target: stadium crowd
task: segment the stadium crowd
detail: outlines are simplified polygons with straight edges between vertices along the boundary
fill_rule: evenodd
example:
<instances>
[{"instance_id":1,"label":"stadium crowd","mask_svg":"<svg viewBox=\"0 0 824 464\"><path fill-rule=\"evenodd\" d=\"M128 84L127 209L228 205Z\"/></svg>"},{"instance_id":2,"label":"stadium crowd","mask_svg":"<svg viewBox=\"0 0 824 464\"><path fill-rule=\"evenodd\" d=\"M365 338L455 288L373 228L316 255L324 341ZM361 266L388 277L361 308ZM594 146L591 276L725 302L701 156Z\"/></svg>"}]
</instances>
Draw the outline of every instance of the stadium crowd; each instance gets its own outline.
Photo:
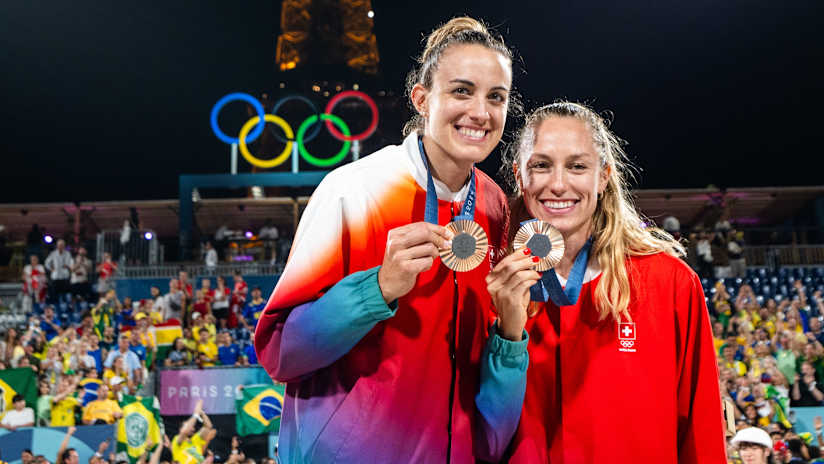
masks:
<instances>
[{"instance_id":1,"label":"stadium crowd","mask_svg":"<svg viewBox=\"0 0 824 464\"><path fill-rule=\"evenodd\" d=\"M0 338L0 367L30 367L39 375L39 396L34 410L25 407L25 401L17 401L0 425L9 430L30 425L55 426L113 423L121 414L116 398L143 393L148 374L159 367L198 367L258 364L252 342L255 325L266 302L259 288L250 289L240 273L232 275L231 286L224 277L194 281L182 270L163 290L155 286L145 295L118 295L112 282L117 265L107 253L96 268L97 286L90 285L92 265L81 247L72 257L60 240L42 265L35 255L23 272L24 290L33 311L26 327L7 329ZM815 417L815 433L796 433L794 407L824 406L824 269L746 269L741 234L720 221L714 229L689 233L687 262L700 274L711 316L718 362L720 395L732 403L737 430L755 426L769 432L773 462L822 462L823 429L821 417ZM206 462L208 443L216 432L204 416L202 429L195 434L193 424L181 426L181 437L204 450L203 455L193 461L177 453L172 459L178 463ZM169 346L162 348L156 334L170 323L181 331ZM727 453L735 463L740 450L731 445ZM199 409L194 416L206 415Z\"/></svg>"},{"instance_id":2,"label":"stadium crowd","mask_svg":"<svg viewBox=\"0 0 824 464\"><path fill-rule=\"evenodd\" d=\"M149 294L118 296L112 278L117 266L107 253L98 267L97 295L87 279L78 283L76 275L91 270L82 248L72 257L60 240L43 266L34 255L23 273L24 291L32 310L25 327L9 327L0 333L0 368L30 368L37 374L39 394L34 408L27 407L21 394L13 398L13 405L0 421L0 427L12 431L20 427L113 424L123 415L119 402L126 395L154 395L149 375L159 367L178 368L197 368L213 366L244 366L258 364L252 341L255 325L265 304L260 287L250 289L239 271L233 275L231 289L223 276L216 277L216 286L206 277L195 284L183 270L170 282L164 292L157 286L151 287ZM194 413L205 425L196 434L192 424L185 423L169 444L173 461L182 464L205 462L207 445L217 433L199 406ZM254 463L237 448L224 462ZM203 449L202 455L189 457L190 449ZM170 332L176 336L164 347L163 340Z\"/></svg>"}]
</instances>

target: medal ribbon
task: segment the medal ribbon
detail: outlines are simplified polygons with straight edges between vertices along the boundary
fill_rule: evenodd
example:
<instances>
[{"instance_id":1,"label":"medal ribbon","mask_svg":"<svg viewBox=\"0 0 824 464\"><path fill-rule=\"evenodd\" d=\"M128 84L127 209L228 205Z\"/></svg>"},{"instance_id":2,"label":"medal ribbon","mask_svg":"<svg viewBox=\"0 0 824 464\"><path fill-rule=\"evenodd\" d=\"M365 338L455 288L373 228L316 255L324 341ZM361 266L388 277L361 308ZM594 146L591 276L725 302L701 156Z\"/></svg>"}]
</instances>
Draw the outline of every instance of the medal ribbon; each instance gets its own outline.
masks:
<instances>
[{"instance_id":1,"label":"medal ribbon","mask_svg":"<svg viewBox=\"0 0 824 464\"><path fill-rule=\"evenodd\" d=\"M589 253L592 243L592 238L590 237L576 256L565 287L561 286L557 275L554 269L550 269L542 274L541 279L534 285L530 289L530 301L545 302L549 299L558 307L573 305L578 301L580 294L587 265ZM535 219L521 223L522 225Z\"/></svg>"},{"instance_id":2,"label":"medal ribbon","mask_svg":"<svg viewBox=\"0 0 824 464\"><path fill-rule=\"evenodd\" d=\"M425 213L425 221L434 224L438 224L438 200L433 178L430 171L422 139L422 137L418 137L418 145L422 160L427 172L427 183ZM474 220L476 190L475 181L475 169L473 165L471 173L469 188L462 209L461 214L453 218L453 221L462 220Z\"/></svg>"}]
</instances>

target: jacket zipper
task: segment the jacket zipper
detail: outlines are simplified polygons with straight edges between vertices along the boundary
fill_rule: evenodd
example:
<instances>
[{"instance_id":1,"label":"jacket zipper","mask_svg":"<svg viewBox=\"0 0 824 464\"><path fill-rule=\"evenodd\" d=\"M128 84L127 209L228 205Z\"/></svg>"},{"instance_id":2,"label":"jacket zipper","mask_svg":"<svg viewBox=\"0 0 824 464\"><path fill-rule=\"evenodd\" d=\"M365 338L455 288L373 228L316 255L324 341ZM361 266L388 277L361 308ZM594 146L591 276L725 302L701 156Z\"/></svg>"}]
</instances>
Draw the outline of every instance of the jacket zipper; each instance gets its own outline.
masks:
<instances>
[{"instance_id":1,"label":"jacket zipper","mask_svg":"<svg viewBox=\"0 0 824 464\"><path fill-rule=\"evenodd\" d=\"M450 345L451 376L449 398L448 433L448 437L446 463L451 464L452 433L453 411L454 404L457 365L456 360L456 350L458 311L458 291L457 272L453 270L453 306L452 323ZM454 203L451 203L451 217L454 221L455 214Z\"/></svg>"}]
</instances>

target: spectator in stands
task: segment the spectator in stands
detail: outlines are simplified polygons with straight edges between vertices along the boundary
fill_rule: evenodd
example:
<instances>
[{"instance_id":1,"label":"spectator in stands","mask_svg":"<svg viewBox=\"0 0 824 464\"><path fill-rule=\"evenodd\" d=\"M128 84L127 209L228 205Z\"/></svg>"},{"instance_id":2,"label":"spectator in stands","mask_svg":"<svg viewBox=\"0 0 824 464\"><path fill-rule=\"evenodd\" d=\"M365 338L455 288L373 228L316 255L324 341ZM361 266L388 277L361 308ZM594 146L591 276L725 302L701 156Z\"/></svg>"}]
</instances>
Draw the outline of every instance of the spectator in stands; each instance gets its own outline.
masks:
<instances>
[{"instance_id":1,"label":"spectator in stands","mask_svg":"<svg viewBox=\"0 0 824 464\"><path fill-rule=\"evenodd\" d=\"M31 449L24 449L21 453L21 464L32 464L34 459L34 455L32 453Z\"/></svg>"},{"instance_id":2,"label":"spectator in stands","mask_svg":"<svg viewBox=\"0 0 824 464\"><path fill-rule=\"evenodd\" d=\"M35 355L35 351L36 343L31 340L23 344L24 355L18 360L19 363L25 360L29 366L31 366L36 372L40 372L40 358Z\"/></svg>"},{"instance_id":3,"label":"spectator in stands","mask_svg":"<svg viewBox=\"0 0 824 464\"><path fill-rule=\"evenodd\" d=\"M51 400L51 427L71 426L75 425L75 413L77 409L81 407L81 401L76 395L78 383L77 378L66 376L61 379L58 388L57 393Z\"/></svg>"},{"instance_id":4,"label":"spectator in stands","mask_svg":"<svg viewBox=\"0 0 824 464\"><path fill-rule=\"evenodd\" d=\"M218 263L218 257L217 252L210 241L205 242L205 254L204 259L205 265L209 268L215 268Z\"/></svg>"},{"instance_id":5,"label":"spectator in stands","mask_svg":"<svg viewBox=\"0 0 824 464\"><path fill-rule=\"evenodd\" d=\"M211 288L211 280L208 278L202 278L201 281L201 290L203 291L204 297L210 304L214 301L214 289Z\"/></svg>"},{"instance_id":6,"label":"spectator in stands","mask_svg":"<svg viewBox=\"0 0 824 464\"><path fill-rule=\"evenodd\" d=\"M184 345L189 352L193 361L196 361L197 357L197 339L196 335L193 330L189 327L183 327L183 337Z\"/></svg>"},{"instance_id":7,"label":"spectator in stands","mask_svg":"<svg viewBox=\"0 0 824 464\"><path fill-rule=\"evenodd\" d=\"M115 318L122 308L121 304L117 297L115 290L111 289L104 293L104 295L92 309L91 312L95 326L95 331L102 338L106 327L113 327L116 325Z\"/></svg>"},{"instance_id":8,"label":"spectator in stands","mask_svg":"<svg viewBox=\"0 0 824 464\"><path fill-rule=\"evenodd\" d=\"M51 420L52 399L55 397L51 394L51 386L48 381L42 380L38 382L38 398L35 406L36 420L35 422L37 427L49 427Z\"/></svg>"},{"instance_id":9,"label":"spectator in stands","mask_svg":"<svg viewBox=\"0 0 824 464\"><path fill-rule=\"evenodd\" d=\"M83 246L77 250L77 254L74 259L71 269L71 275L70 280L71 288L71 292L74 296L83 300L89 300L91 296L91 286L89 280L89 275L91 272L92 264L87 255L87 251Z\"/></svg>"},{"instance_id":10,"label":"spectator in stands","mask_svg":"<svg viewBox=\"0 0 824 464\"><path fill-rule=\"evenodd\" d=\"M98 399L90 402L83 409L83 423L87 425L98 424L112 424L124 415L116 400L109 399L109 387L105 384L98 386Z\"/></svg>"},{"instance_id":11,"label":"spectator in stands","mask_svg":"<svg viewBox=\"0 0 824 464\"><path fill-rule=\"evenodd\" d=\"M96 268L98 275L97 290L99 294L105 294L110 290L114 290L114 284L113 277L117 270L117 264L112 259L111 253L107 252L103 252L103 261Z\"/></svg>"},{"instance_id":12,"label":"spectator in stands","mask_svg":"<svg viewBox=\"0 0 824 464\"><path fill-rule=\"evenodd\" d=\"M157 344L155 334L149 318L146 313L140 312L135 315L136 326L134 330L138 337L141 344L146 347L147 353L154 362L157 352Z\"/></svg>"},{"instance_id":13,"label":"spectator in stands","mask_svg":"<svg viewBox=\"0 0 824 464\"><path fill-rule=\"evenodd\" d=\"M132 326L135 322L133 318L135 311L135 304L136 304L130 296L125 296L120 307L115 309L114 318L116 327L121 328L124 326Z\"/></svg>"},{"instance_id":14,"label":"spectator in stands","mask_svg":"<svg viewBox=\"0 0 824 464\"><path fill-rule=\"evenodd\" d=\"M203 401L198 399L194 410L192 416L183 423L180 428L178 434L173 437L171 444L173 461L179 464L199 464L204 461L208 444L212 435L213 426L209 418L202 409ZM203 423L199 431L195 432L195 427L197 420Z\"/></svg>"},{"instance_id":15,"label":"spectator in stands","mask_svg":"<svg viewBox=\"0 0 824 464\"><path fill-rule=\"evenodd\" d=\"M203 289L197 289L195 295L195 300L192 306L192 317L195 314L199 314L203 318L211 313L211 306L209 302L206 297L205 293Z\"/></svg>"},{"instance_id":16,"label":"spectator in stands","mask_svg":"<svg viewBox=\"0 0 824 464\"><path fill-rule=\"evenodd\" d=\"M773 443L769 435L762 429L755 427L749 427L740 430L736 433L735 437L731 440L731 444L736 447L743 463L746 464L767 464L769 456L773 447Z\"/></svg>"},{"instance_id":17,"label":"spectator in stands","mask_svg":"<svg viewBox=\"0 0 824 464\"><path fill-rule=\"evenodd\" d=\"M824 331L822 331L821 320L817 317L812 317L809 321L810 334L820 343L824 344Z\"/></svg>"},{"instance_id":18,"label":"spectator in stands","mask_svg":"<svg viewBox=\"0 0 824 464\"><path fill-rule=\"evenodd\" d=\"M254 332L250 332L249 343L245 346L243 350L244 358L244 364L251 365L255 365L259 364L256 352L254 346Z\"/></svg>"},{"instance_id":19,"label":"spectator in stands","mask_svg":"<svg viewBox=\"0 0 824 464\"><path fill-rule=\"evenodd\" d=\"M73 448L67 447L72 435L76 432L76 427L70 426L60 445L55 463L56 464L79 464L79 457L77 451Z\"/></svg>"},{"instance_id":20,"label":"spectator in stands","mask_svg":"<svg viewBox=\"0 0 824 464\"><path fill-rule=\"evenodd\" d=\"M239 318L241 325L252 333L255 329L267 302L262 297L262 290L258 287L254 287L252 290L252 298L246 305L243 310L243 314Z\"/></svg>"},{"instance_id":21,"label":"spectator in stands","mask_svg":"<svg viewBox=\"0 0 824 464\"><path fill-rule=\"evenodd\" d=\"M698 274L703 278L714 278L713 269L713 259L712 248L710 242L710 235L704 231L700 231L698 235L698 240L696 244L696 250L698 266Z\"/></svg>"},{"instance_id":22,"label":"spectator in stands","mask_svg":"<svg viewBox=\"0 0 824 464\"><path fill-rule=\"evenodd\" d=\"M103 375L103 383L107 384L112 390L115 383L120 381L118 379L124 379L133 384L131 381L132 377L125 366L125 359L123 356L119 356L114 359L111 367L105 369Z\"/></svg>"},{"instance_id":23,"label":"spectator in stands","mask_svg":"<svg viewBox=\"0 0 824 464\"><path fill-rule=\"evenodd\" d=\"M221 275L216 278L217 283L214 291L214 295L212 305L212 312L218 322L218 326L222 329L227 328L230 302L231 296L230 291L225 284L225 280Z\"/></svg>"},{"instance_id":24,"label":"spectator in stands","mask_svg":"<svg viewBox=\"0 0 824 464\"><path fill-rule=\"evenodd\" d=\"M55 318L54 306L48 305L44 311L43 317L40 323L40 330L45 334L46 338L50 341L62 331L60 324Z\"/></svg>"},{"instance_id":25,"label":"spectator in stands","mask_svg":"<svg viewBox=\"0 0 824 464\"><path fill-rule=\"evenodd\" d=\"M64 362L56 346L52 345L47 348L47 352L45 358L41 361L40 368L40 373L50 379L53 383L57 384L62 377L64 370Z\"/></svg>"},{"instance_id":26,"label":"spectator in stands","mask_svg":"<svg viewBox=\"0 0 824 464\"><path fill-rule=\"evenodd\" d=\"M71 289L70 284L70 278L74 261L70 253L66 248L65 240L59 239L57 242L56 249L51 252L44 263L51 280L49 287L49 296L51 301L55 301L64 295L69 293Z\"/></svg>"},{"instance_id":27,"label":"spectator in stands","mask_svg":"<svg viewBox=\"0 0 824 464\"><path fill-rule=\"evenodd\" d=\"M209 333L207 330L200 330L198 336L198 344L197 348L198 354L198 367L207 367L214 366L217 361L218 350L216 344L210 340Z\"/></svg>"},{"instance_id":28,"label":"spectator in stands","mask_svg":"<svg viewBox=\"0 0 824 464\"><path fill-rule=\"evenodd\" d=\"M89 353L89 345L87 341L83 340L73 345L71 349L71 356L69 360L69 368L75 371L90 369L96 369L96 363L94 358Z\"/></svg>"},{"instance_id":29,"label":"spectator in stands","mask_svg":"<svg viewBox=\"0 0 824 464\"><path fill-rule=\"evenodd\" d=\"M242 312L246 302L248 291L248 285L244 280L241 272L236 270L233 275L234 283L232 293L232 297L230 305L230 312L228 324L231 328L237 327L238 320L237 316Z\"/></svg>"},{"instance_id":30,"label":"spectator in stands","mask_svg":"<svg viewBox=\"0 0 824 464\"><path fill-rule=\"evenodd\" d=\"M77 334L81 336L87 336L88 334L95 333L94 326L94 321L90 311L86 311L81 316L81 321L80 325L76 328Z\"/></svg>"},{"instance_id":31,"label":"spectator in stands","mask_svg":"<svg viewBox=\"0 0 824 464\"><path fill-rule=\"evenodd\" d=\"M102 337L100 337L99 345L106 355L110 352L115 348L117 343L115 335L115 331L113 326L108 326L104 328Z\"/></svg>"},{"instance_id":32,"label":"spectator in stands","mask_svg":"<svg viewBox=\"0 0 824 464\"><path fill-rule=\"evenodd\" d=\"M744 256L743 243L743 233L735 230L729 230L727 237L727 248L730 268L731 270L730 277L742 278L746 277L746 260Z\"/></svg>"},{"instance_id":33,"label":"spectator in stands","mask_svg":"<svg viewBox=\"0 0 824 464\"><path fill-rule=\"evenodd\" d=\"M13 327L6 328L5 339L0 344L0 359L8 366L16 367L17 360L25 354L25 352L21 345L21 339L17 330Z\"/></svg>"},{"instance_id":34,"label":"spectator in stands","mask_svg":"<svg viewBox=\"0 0 824 464\"><path fill-rule=\"evenodd\" d=\"M138 331L133 328L129 334L129 348L132 352L136 354L142 366L146 364L149 353L148 347L144 345L138 332Z\"/></svg>"},{"instance_id":35,"label":"spectator in stands","mask_svg":"<svg viewBox=\"0 0 824 464\"><path fill-rule=\"evenodd\" d=\"M178 273L178 284L179 289L183 291L188 301L193 301L193 288L192 284L188 281L188 273L181 269Z\"/></svg>"},{"instance_id":36,"label":"spectator in stands","mask_svg":"<svg viewBox=\"0 0 824 464\"><path fill-rule=\"evenodd\" d=\"M135 383L139 384L142 383L142 376L143 372L140 360L136 354L130 350L130 341L128 335L121 335L118 339L118 349L109 353L104 363L104 367L112 367L115 359L119 356L124 357L124 364L129 377L133 379Z\"/></svg>"},{"instance_id":37,"label":"spectator in stands","mask_svg":"<svg viewBox=\"0 0 824 464\"><path fill-rule=\"evenodd\" d=\"M173 342L171 351L168 354L163 364L168 367L181 367L188 366L191 362L191 353L186 348L183 337L177 337Z\"/></svg>"},{"instance_id":38,"label":"spectator in stands","mask_svg":"<svg viewBox=\"0 0 824 464\"><path fill-rule=\"evenodd\" d=\"M713 260L715 278L720 279L731 277L731 273L729 261L729 256L726 239L726 231L719 231L717 230L712 236L710 243Z\"/></svg>"},{"instance_id":39,"label":"spectator in stands","mask_svg":"<svg viewBox=\"0 0 824 464\"><path fill-rule=\"evenodd\" d=\"M182 323L186 322L183 316L187 305L187 299L185 293L180 289L180 285L178 279L172 279L169 283L169 292L165 296L165 307L164 320L168 321L173 319Z\"/></svg>"},{"instance_id":40,"label":"spectator in stands","mask_svg":"<svg viewBox=\"0 0 824 464\"><path fill-rule=\"evenodd\" d=\"M162 295L159 287L153 285L150 289L150 301L151 311L161 313L161 320L166 310L166 302L164 296Z\"/></svg>"},{"instance_id":41,"label":"spectator in stands","mask_svg":"<svg viewBox=\"0 0 824 464\"><path fill-rule=\"evenodd\" d=\"M817 382L815 369L810 362L801 362L801 374L796 374L791 396L791 406L821 406L824 396L821 386Z\"/></svg>"},{"instance_id":42,"label":"spectator in stands","mask_svg":"<svg viewBox=\"0 0 824 464\"><path fill-rule=\"evenodd\" d=\"M34 304L42 304L45 300L47 292L47 279L45 267L39 263L39 259L37 255L31 255L29 264L24 267L22 277L23 283L24 305L24 310L30 312Z\"/></svg>"},{"instance_id":43,"label":"spectator in stands","mask_svg":"<svg viewBox=\"0 0 824 464\"><path fill-rule=\"evenodd\" d=\"M228 366L242 365L239 346L233 341L231 334L227 331L223 331L217 335L218 345L218 359L221 365Z\"/></svg>"},{"instance_id":44,"label":"spectator in stands","mask_svg":"<svg viewBox=\"0 0 824 464\"><path fill-rule=\"evenodd\" d=\"M26 406L24 397L19 394L15 394L12 398L13 409L6 412L2 419L0 422L0 427L9 431L12 432L21 427L30 427L34 426L35 418L34 412L32 408Z\"/></svg>"}]
</instances>

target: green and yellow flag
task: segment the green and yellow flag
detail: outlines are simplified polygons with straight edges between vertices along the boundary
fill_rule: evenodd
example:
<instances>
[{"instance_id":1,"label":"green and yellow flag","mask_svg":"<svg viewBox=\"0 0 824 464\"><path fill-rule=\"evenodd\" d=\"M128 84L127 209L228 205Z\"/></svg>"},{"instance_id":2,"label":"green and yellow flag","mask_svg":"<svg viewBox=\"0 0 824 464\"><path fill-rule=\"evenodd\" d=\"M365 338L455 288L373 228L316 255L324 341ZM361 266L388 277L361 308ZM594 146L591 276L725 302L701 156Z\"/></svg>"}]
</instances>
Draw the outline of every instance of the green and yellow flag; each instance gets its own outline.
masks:
<instances>
[{"instance_id":1,"label":"green and yellow flag","mask_svg":"<svg viewBox=\"0 0 824 464\"><path fill-rule=\"evenodd\" d=\"M4 415L6 411L13 409L12 399L16 394L20 394L25 398L27 406L35 408L37 399L37 380L34 371L28 367L17 368L0 370L0 416Z\"/></svg>"},{"instance_id":2,"label":"green and yellow flag","mask_svg":"<svg viewBox=\"0 0 824 464\"><path fill-rule=\"evenodd\" d=\"M236 428L238 435L244 436L252 434L277 433L279 429L285 389L285 384L277 384L273 385L260 385L244 387L241 393L241 398L236 399Z\"/></svg>"},{"instance_id":3,"label":"green and yellow flag","mask_svg":"<svg viewBox=\"0 0 824 464\"><path fill-rule=\"evenodd\" d=\"M161 423L155 397L146 398L138 396L124 395L120 405L124 416L117 422L117 451L126 451L131 463L135 463L146 450L153 450L155 445L162 443L162 436Z\"/></svg>"}]
</instances>

